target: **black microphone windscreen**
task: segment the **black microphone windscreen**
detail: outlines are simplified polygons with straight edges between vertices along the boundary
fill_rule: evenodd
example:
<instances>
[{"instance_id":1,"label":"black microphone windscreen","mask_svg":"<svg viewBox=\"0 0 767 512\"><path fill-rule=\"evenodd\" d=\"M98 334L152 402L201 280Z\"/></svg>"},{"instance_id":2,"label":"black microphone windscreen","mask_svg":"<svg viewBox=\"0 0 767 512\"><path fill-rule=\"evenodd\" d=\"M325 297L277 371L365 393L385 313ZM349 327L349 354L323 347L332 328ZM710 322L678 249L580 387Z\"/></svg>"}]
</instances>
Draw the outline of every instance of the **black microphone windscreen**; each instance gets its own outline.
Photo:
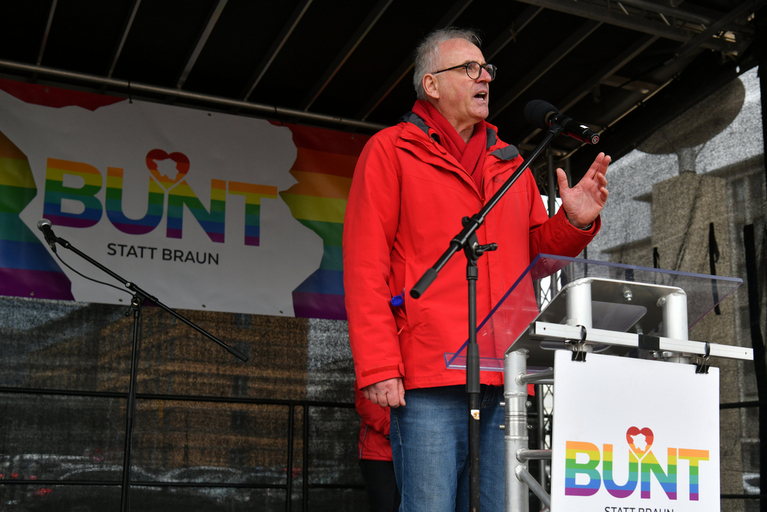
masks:
<instances>
[{"instance_id":1,"label":"black microphone windscreen","mask_svg":"<svg viewBox=\"0 0 767 512\"><path fill-rule=\"evenodd\" d=\"M542 100L531 100L526 106L524 110L524 115L527 121L534 126L541 129L545 129L549 127L546 123L546 118L549 113L558 113L558 110L554 106L547 102Z\"/></svg>"}]
</instances>

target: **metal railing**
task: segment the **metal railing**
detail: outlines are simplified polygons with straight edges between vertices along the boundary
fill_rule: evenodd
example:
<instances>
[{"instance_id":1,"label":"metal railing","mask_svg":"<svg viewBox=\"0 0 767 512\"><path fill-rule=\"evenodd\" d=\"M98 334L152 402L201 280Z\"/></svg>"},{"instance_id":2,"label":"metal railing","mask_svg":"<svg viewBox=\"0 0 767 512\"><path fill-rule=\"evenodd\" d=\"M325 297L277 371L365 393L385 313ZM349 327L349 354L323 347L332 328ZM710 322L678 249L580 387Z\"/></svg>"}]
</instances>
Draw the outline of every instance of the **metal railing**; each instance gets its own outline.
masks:
<instances>
[{"instance_id":1,"label":"metal railing","mask_svg":"<svg viewBox=\"0 0 767 512\"><path fill-rule=\"evenodd\" d=\"M312 484L309 477L310 473L310 420L309 409L314 408L335 408L346 409L355 408L353 403L325 401L240 398L142 393L136 393L136 400L159 400L218 403L230 403L256 405L276 405L288 408L288 417L286 433L287 442L286 479L284 484L193 482L131 480L129 487L190 487L256 489L279 489L285 491L285 511L290 512L292 507L294 475L294 437L297 409L302 409L302 466L301 470L302 500L302 511L309 510L309 490L314 489L365 489L363 484ZM79 397L128 399L128 392L109 392L0 387L0 394L51 395ZM65 485L88 486L114 486L122 489L122 482L115 480L69 480L45 479L0 478L0 486L7 485L58 486Z\"/></svg>"}]
</instances>

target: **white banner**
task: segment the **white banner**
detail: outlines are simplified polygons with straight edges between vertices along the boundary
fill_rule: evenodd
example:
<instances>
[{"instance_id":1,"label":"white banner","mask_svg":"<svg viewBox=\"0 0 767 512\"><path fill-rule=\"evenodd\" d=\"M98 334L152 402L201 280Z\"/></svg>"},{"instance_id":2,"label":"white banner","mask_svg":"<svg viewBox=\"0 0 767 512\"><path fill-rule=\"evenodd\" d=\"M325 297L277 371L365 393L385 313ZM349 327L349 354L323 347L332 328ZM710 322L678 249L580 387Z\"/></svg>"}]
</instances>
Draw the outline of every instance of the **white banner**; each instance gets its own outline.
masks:
<instances>
[{"instance_id":1,"label":"white banner","mask_svg":"<svg viewBox=\"0 0 767 512\"><path fill-rule=\"evenodd\" d=\"M303 161L318 153L321 161L343 160L344 165L298 173L296 128L330 140L350 134L300 127L279 126L263 120L145 102L124 100L2 80L0 91L0 232L0 272L5 272L0 294L72 299L89 302L130 303L129 295L83 278L53 259L37 225L42 218L50 219L54 234L172 307L285 316L295 316L294 299L304 286L303 299L334 296L334 312L305 309L299 316L343 318L340 252L340 232L354 160L366 137L358 137L351 151L339 155L328 142L326 151L305 150ZM87 276L123 286L60 245L57 253L70 265ZM45 96L65 99L62 106ZM332 238L323 226L333 226Z\"/></svg>"},{"instance_id":2,"label":"white banner","mask_svg":"<svg viewBox=\"0 0 767 512\"><path fill-rule=\"evenodd\" d=\"M586 362L573 362L569 351L558 351L555 356L555 377L551 499L553 511L612 512L687 512L720 511L719 434L719 370L711 367L708 374L695 374L695 365L670 363L588 353Z\"/></svg>"}]
</instances>

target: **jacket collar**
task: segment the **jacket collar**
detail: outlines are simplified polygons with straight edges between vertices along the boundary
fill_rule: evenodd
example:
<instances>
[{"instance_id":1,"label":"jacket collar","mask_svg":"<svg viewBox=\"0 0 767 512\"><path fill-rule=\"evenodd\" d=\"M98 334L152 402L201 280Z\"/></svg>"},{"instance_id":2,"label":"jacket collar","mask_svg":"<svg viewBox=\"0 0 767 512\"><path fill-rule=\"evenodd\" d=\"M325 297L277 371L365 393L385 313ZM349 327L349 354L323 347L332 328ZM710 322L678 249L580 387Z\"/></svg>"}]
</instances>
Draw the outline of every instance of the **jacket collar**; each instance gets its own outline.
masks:
<instances>
[{"instance_id":1,"label":"jacket collar","mask_svg":"<svg viewBox=\"0 0 767 512\"><path fill-rule=\"evenodd\" d=\"M410 123L420 130L428 137L439 143L439 135L431 129L420 116L411 111L400 117L399 122ZM491 151L491 155L501 160L511 160L519 156L519 152L515 146L508 145ZM488 124L487 129L487 144L486 149L489 150L498 143L497 130L495 126Z\"/></svg>"}]
</instances>

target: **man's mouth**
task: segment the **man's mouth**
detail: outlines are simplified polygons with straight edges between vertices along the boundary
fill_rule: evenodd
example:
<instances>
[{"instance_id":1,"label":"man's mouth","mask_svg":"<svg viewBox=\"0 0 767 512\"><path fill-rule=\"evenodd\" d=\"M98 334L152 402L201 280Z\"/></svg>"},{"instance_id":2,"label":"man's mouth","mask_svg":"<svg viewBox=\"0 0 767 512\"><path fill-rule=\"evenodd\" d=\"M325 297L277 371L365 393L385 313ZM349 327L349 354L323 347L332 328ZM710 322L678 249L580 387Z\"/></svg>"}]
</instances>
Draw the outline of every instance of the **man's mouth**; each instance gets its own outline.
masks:
<instances>
[{"instance_id":1,"label":"man's mouth","mask_svg":"<svg viewBox=\"0 0 767 512\"><path fill-rule=\"evenodd\" d=\"M474 97L475 99L486 100L487 98L487 92L478 92Z\"/></svg>"}]
</instances>

